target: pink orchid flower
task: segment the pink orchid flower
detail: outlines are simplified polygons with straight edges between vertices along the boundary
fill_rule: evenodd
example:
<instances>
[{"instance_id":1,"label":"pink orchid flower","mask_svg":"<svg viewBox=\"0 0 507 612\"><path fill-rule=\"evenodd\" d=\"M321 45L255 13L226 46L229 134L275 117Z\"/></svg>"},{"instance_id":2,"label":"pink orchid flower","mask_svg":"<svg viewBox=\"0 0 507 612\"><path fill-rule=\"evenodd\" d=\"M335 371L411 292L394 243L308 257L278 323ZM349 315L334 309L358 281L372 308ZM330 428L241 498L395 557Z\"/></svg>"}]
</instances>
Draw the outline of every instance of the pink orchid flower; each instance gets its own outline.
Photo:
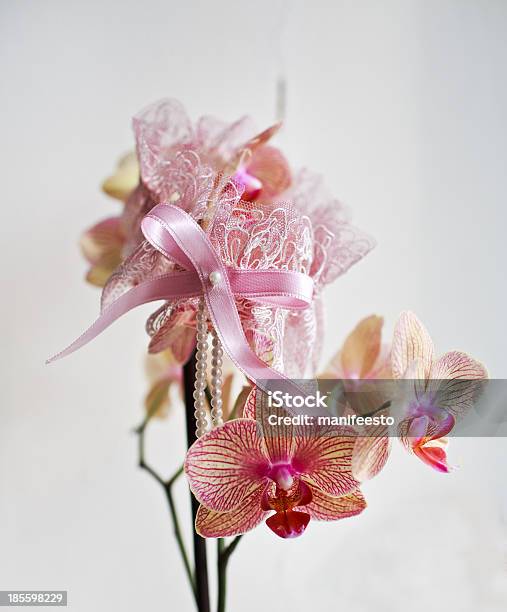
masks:
<instances>
[{"instance_id":1,"label":"pink orchid flower","mask_svg":"<svg viewBox=\"0 0 507 612\"><path fill-rule=\"evenodd\" d=\"M290 425L269 426L265 415L259 423L252 419L242 418L230 421L206 434L195 442L186 454L185 471L192 491L201 504L196 517L196 531L204 537L224 537L240 534L255 528L264 518L268 527L281 538L292 538L303 534L310 520L335 520L356 515L364 510L366 503L352 474L351 465L354 437L349 430L342 432L323 430L309 434ZM279 411L279 415L288 416L285 412Z\"/></svg>"},{"instance_id":2,"label":"pink orchid flower","mask_svg":"<svg viewBox=\"0 0 507 612\"><path fill-rule=\"evenodd\" d=\"M407 415L400 425L400 437L406 448L417 456L425 463L438 471L446 473L450 471L445 448L447 443L446 435L453 429L456 419L471 408L480 385L480 381L488 377L486 369L482 364L463 352L452 350L436 360L434 356L434 345L426 329L416 316L410 312L405 312L400 315L395 328L392 349L392 370L394 379L409 381L409 396L403 400Z\"/></svg>"}]
</instances>

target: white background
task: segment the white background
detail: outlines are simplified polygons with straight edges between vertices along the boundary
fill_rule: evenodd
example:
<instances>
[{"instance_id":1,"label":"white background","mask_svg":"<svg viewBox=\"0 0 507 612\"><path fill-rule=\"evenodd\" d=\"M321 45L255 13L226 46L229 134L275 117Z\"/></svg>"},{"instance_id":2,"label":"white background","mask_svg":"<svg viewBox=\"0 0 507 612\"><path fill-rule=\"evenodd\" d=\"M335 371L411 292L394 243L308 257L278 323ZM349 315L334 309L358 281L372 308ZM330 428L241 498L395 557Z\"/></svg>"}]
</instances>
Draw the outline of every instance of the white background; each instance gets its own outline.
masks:
<instances>
[{"instance_id":1,"label":"white background","mask_svg":"<svg viewBox=\"0 0 507 612\"><path fill-rule=\"evenodd\" d=\"M230 120L249 112L262 128L274 119L276 73L284 66L288 80L287 123L283 143L292 162L323 171L333 191L353 208L356 223L377 237L378 248L328 290L327 357L361 317L374 312L385 316L388 337L400 310L413 309L427 325L440 351L462 348L487 364L493 377L507 377L505 354L507 298L505 288L507 45L507 3L502 0L408 0L287 3L257 2L0 1L1 96L0 105L2 193L1 252L0 589L68 589L71 611L182 611L193 609L173 540L162 491L136 467L136 445L130 429L142 418L144 322L149 307L122 320L85 350L49 368L42 361L69 341L96 316L99 293L82 282L85 266L75 245L82 229L118 210L118 204L100 193L97 185L112 170L118 156L133 146L129 118L146 104L167 95L181 98L192 116L214 114ZM505 440L454 440L449 453L461 468L451 476L438 475L397 448L384 473L363 488L370 506L361 517L333 524L311 524L302 540L281 541L263 525L243 539L230 568L229 610L247 612L262 609L377 611L504 610L507 600ZM184 448L182 410L175 409L169 421L149 432L150 457L167 475L180 463ZM189 538L188 497L182 480L177 497Z\"/></svg>"}]
</instances>

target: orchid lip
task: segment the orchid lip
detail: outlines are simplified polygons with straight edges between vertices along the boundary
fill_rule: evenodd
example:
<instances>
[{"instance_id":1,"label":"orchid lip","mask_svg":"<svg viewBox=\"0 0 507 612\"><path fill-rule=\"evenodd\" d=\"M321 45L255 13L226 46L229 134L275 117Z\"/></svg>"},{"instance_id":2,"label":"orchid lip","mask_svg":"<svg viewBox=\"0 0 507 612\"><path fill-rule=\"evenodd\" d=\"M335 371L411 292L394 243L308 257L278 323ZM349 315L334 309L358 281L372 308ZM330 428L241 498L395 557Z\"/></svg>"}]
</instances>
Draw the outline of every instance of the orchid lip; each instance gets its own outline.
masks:
<instances>
[{"instance_id":1,"label":"orchid lip","mask_svg":"<svg viewBox=\"0 0 507 612\"><path fill-rule=\"evenodd\" d=\"M277 512L265 521L267 526L278 536L284 539L289 539L301 536L304 532L310 520L310 515L304 512L289 510L287 511Z\"/></svg>"}]
</instances>

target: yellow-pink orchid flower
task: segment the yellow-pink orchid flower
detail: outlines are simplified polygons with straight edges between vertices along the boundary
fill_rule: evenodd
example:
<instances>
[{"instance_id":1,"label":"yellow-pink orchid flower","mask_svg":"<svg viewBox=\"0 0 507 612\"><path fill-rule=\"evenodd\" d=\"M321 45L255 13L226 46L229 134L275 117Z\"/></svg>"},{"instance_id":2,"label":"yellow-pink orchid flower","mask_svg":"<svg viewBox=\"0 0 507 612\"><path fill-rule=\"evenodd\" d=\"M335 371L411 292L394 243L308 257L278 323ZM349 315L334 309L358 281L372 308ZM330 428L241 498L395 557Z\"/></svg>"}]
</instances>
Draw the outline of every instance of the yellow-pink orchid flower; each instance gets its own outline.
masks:
<instances>
[{"instance_id":1,"label":"yellow-pink orchid flower","mask_svg":"<svg viewBox=\"0 0 507 612\"><path fill-rule=\"evenodd\" d=\"M111 217L99 222L83 233L80 240L80 245L82 253L91 266L86 275L86 280L92 285L103 287L112 274L124 259L124 248L127 241L127 236L121 215ZM119 161L115 172L103 182L102 188L105 193L126 203L129 196L139 183L139 167L135 153L131 152L122 157Z\"/></svg>"},{"instance_id":2,"label":"yellow-pink orchid flower","mask_svg":"<svg viewBox=\"0 0 507 612\"><path fill-rule=\"evenodd\" d=\"M471 408L481 380L488 377L486 369L482 364L463 352L451 351L436 359L434 355L434 345L425 327L412 312L403 312L400 316L395 328L392 346L392 370L394 379L409 381L409 396L404 399L403 404L406 415L400 427L401 439L407 449L412 452L428 465L441 472L450 472L445 448L447 443L446 435L452 430L455 424L455 419Z\"/></svg>"},{"instance_id":3,"label":"yellow-pink orchid flower","mask_svg":"<svg viewBox=\"0 0 507 612\"><path fill-rule=\"evenodd\" d=\"M96 224L92 227L82 234L80 241L81 250L86 260L90 263L90 267L86 275L86 280L91 284L96 286L103 287L112 274L122 261L122 254L124 245L126 239L122 230L120 217L110 217Z\"/></svg>"},{"instance_id":4,"label":"yellow-pink orchid flower","mask_svg":"<svg viewBox=\"0 0 507 612\"><path fill-rule=\"evenodd\" d=\"M377 410L389 399L383 395L385 387L373 386L372 392L360 393L370 380L392 379L390 359L390 346L382 342L383 317L370 315L359 322L346 338L341 348L332 358L323 372L317 378L343 380L346 400L352 411L358 414L373 413L381 414ZM358 428L358 435L354 447L352 465L354 477L361 482L372 478L378 474L385 465L390 453L391 443L386 426Z\"/></svg>"},{"instance_id":5,"label":"yellow-pink orchid flower","mask_svg":"<svg viewBox=\"0 0 507 612\"><path fill-rule=\"evenodd\" d=\"M201 504L196 517L196 531L204 537L223 537L241 534L254 528L264 519L268 527L281 538L294 538L304 532L310 520L335 520L356 515L364 510L366 503L353 476L351 464L355 437L351 430L322 429L310 432L290 425L270 426L265 415L256 421L250 418L234 419L211 431L196 441L188 451L185 463L185 471L192 491ZM280 414L287 416L281 409Z\"/></svg>"}]
</instances>

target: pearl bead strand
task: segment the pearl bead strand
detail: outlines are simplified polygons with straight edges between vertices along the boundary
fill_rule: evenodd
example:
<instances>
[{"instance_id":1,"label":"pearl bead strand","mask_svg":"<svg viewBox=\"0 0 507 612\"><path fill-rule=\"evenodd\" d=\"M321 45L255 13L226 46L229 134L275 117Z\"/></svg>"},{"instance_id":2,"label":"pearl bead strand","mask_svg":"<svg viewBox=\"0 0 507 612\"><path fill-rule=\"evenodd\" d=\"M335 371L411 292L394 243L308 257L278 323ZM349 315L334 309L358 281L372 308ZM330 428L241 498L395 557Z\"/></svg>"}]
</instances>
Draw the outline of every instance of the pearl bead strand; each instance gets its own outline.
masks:
<instances>
[{"instance_id":1,"label":"pearl bead strand","mask_svg":"<svg viewBox=\"0 0 507 612\"><path fill-rule=\"evenodd\" d=\"M205 391L207 383L206 378L208 341L208 332L207 313L204 298L200 298L196 319L196 326L197 330L196 339L196 344L197 348L196 353L196 372L194 384L194 414L196 421L196 437L199 438L208 431L208 423L206 409L206 400Z\"/></svg>"},{"instance_id":2,"label":"pearl bead strand","mask_svg":"<svg viewBox=\"0 0 507 612\"><path fill-rule=\"evenodd\" d=\"M212 398L211 403L212 408L211 412L212 420L213 427L223 425L222 378L223 350L215 329L212 332L211 379L211 394Z\"/></svg>"}]
</instances>

